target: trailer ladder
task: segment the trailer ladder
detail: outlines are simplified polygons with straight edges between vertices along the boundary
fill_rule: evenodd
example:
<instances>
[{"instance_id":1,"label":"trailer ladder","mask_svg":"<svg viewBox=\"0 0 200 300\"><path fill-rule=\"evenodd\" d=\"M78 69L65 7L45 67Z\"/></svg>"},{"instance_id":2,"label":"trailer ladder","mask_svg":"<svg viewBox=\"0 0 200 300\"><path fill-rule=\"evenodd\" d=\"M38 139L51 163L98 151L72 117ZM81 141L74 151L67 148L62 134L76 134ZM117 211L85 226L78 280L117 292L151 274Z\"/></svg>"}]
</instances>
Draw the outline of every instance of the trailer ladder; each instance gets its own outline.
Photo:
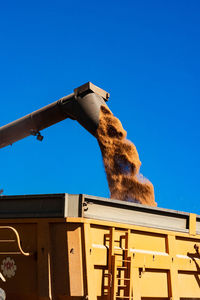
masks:
<instances>
[{"instance_id":1,"label":"trailer ladder","mask_svg":"<svg viewBox=\"0 0 200 300\"><path fill-rule=\"evenodd\" d=\"M110 228L110 233L105 235L105 241L107 241L109 245L108 260L108 273L103 275L108 278L108 285L103 287L107 290L108 300L133 300L133 276L132 272L133 268L133 258L131 257L129 252L130 248L129 246L130 230L121 231L119 234L114 228ZM124 247L121 245L124 244Z\"/></svg>"}]
</instances>

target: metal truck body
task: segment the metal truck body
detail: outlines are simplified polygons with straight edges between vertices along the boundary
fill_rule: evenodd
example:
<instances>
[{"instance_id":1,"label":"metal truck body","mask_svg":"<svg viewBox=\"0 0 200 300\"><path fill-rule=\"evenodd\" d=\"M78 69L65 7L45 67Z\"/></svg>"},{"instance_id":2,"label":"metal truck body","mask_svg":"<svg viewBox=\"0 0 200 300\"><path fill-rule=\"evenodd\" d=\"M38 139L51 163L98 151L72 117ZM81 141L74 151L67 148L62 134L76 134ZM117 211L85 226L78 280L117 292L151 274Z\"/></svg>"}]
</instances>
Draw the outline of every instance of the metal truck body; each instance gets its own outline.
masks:
<instances>
[{"instance_id":1,"label":"metal truck body","mask_svg":"<svg viewBox=\"0 0 200 300\"><path fill-rule=\"evenodd\" d=\"M102 300L132 299L136 300L167 299L200 299L200 255L199 251L200 241L200 216L170 210L148 207L142 205L84 195L54 194L56 195L2 196L0 203L0 258L1 272L7 281L1 283L1 287L5 290L8 300L21 299L42 300L77 300L81 299Z\"/></svg>"}]
</instances>

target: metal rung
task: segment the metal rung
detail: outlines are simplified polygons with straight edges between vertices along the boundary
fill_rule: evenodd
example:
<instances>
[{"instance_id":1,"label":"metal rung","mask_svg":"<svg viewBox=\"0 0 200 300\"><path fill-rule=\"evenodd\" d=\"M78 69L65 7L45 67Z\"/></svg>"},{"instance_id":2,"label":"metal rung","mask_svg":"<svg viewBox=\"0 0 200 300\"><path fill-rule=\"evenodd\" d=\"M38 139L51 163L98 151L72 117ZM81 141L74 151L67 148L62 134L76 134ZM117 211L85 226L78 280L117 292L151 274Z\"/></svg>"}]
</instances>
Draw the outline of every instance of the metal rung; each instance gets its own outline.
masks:
<instances>
[{"instance_id":1,"label":"metal rung","mask_svg":"<svg viewBox=\"0 0 200 300\"><path fill-rule=\"evenodd\" d=\"M114 251L120 251L118 250L123 251L128 251L130 249L124 248L117 248L119 249L114 248Z\"/></svg>"},{"instance_id":2,"label":"metal rung","mask_svg":"<svg viewBox=\"0 0 200 300\"><path fill-rule=\"evenodd\" d=\"M16 242L16 240L0 240L0 244L2 242L9 242L7 243L12 242Z\"/></svg>"},{"instance_id":3,"label":"metal rung","mask_svg":"<svg viewBox=\"0 0 200 300\"><path fill-rule=\"evenodd\" d=\"M130 280L130 278L123 278L117 277L117 280Z\"/></svg>"},{"instance_id":4,"label":"metal rung","mask_svg":"<svg viewBox=\"0 0 200 300\"><path fill-rule=\"evenodd\" d=\"M133 297L125 296L116 296L116 300L117 298L124 299L131 299L129 300L133 299Z\"/></svg>"},{"instance_id":5,"label":"metal rung","mask_svg":"<svg viewBox=\"0 0 200 300\"><path fill-rule=\"evenodd\" d=\"M130 261L128 260L115 260L118 261L122 262L126 262L130 263Z\"/></svg>"},{"instance_id":6,"label":"metal rung","mask_svg":"<svg viewBox=\"0 0 200 300\"><path fill-rule=\"evenodd\" d=\"M120 289L121 288L122 289L128 287L127 285L115 285Z\"/></svg>"},{"instance_id":7,"label":"metal rung","mask_svg":"<svg viewBox=\"0 0 200 300\"><path fill-rule=\"evenodd\" d=\"M117 269L127 270L127 267L121 266L117 266Z\"/></svg>"},{"instance_id":8,"label":"metal rung","mask_svg":"<svg viewBox=\"0 0 200 300\"><path fill-rule=\"evenodd\" d=\"M0 255L21 255L21 252L0 252Z\"/></svg>"}]
</instances>

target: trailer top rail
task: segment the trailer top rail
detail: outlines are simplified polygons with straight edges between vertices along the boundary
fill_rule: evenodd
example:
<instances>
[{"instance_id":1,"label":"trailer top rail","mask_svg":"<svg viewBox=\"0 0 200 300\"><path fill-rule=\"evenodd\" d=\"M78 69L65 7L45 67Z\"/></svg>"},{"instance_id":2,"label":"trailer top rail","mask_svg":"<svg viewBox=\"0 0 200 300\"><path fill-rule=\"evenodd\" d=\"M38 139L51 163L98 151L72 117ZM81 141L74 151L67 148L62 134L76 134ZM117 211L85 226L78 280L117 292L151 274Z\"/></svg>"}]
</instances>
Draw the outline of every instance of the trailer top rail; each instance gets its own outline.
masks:
<instances>
[{"instance_id":1,"label":"trailer top rail","mask_svg":"<svg viewBox=\"0 0 200 300\"><path fill-rule=\"evenodd\" d=\"M139 204L117 200L113 200L106 198L99 197L82 194L73 194L64 193L60 194L25 195L9 196L0 196L0 219L7 219L32 218L61 218L76 217L109 221L162 229L189 233L188 232L193 222L196 229L196 233L200 235L200 215L198 215L167 209L146 206Z\"/></svg>"}]
</instances>

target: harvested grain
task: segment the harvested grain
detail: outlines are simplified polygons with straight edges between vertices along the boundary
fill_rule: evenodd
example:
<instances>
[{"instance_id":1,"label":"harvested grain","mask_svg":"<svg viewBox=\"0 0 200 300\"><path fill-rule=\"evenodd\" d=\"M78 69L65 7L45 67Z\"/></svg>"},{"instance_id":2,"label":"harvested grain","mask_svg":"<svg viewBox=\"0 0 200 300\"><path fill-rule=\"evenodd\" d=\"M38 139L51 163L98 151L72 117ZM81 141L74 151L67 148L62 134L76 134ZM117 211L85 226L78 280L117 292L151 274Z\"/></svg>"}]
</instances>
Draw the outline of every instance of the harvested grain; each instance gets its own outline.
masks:
<instances>
[{"instance_id":1,"label":"harvested grain","mask_svg":"<svg viewBox=\"0 0 200 300\"><path fill-rule=\"evenodd\" d=\"M126 139L127 133L123 128L120 120L115 117L107 106L101 106L100 113L100 120L96 135L102 154L106 173L110 192L110 197L116 199L133 202L137 202L145 205L156 206L156 203L154 197L154 189L152 183L141 175L139 172L141 164L137 150L134 144Z\"/></svg>"}]
</instances>

